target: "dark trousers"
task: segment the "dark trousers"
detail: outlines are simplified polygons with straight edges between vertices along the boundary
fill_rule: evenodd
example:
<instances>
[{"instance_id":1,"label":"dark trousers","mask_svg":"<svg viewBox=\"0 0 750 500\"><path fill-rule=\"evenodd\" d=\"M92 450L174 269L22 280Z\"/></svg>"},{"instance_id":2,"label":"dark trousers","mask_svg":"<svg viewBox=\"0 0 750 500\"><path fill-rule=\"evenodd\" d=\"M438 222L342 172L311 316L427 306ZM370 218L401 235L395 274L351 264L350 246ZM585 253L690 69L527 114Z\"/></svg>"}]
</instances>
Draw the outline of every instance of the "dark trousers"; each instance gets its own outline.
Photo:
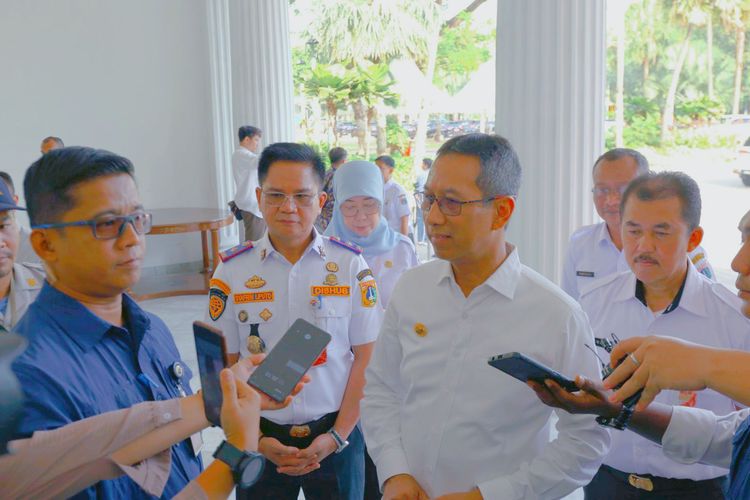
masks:
<instances>
[{"instance_id":1,"label":"dark trousers","mask_svg":"<svg viewBox=\"0 0 750 500\"><path fill-rule=\"evenodd\" d=\"M241 211L242 215L242 220L244 228L244 241L257 241L262 237L266 229L266 225L265 220L252 214L251 212Z\"/></svg>"},{"instance_id":2,"label":"dark trousers","mask_svg":"<svg viewBox=\"0 0 750 500\"><path fill-rule=\"evenodd\" d=\"M356 426L348 438L349 446L339 454L332 454L323 460L319 469L302 476L292 476L281 474L276 471L277 466L268 460L260 481L248 489L237 492L237 500L271 499L276 500L297 500L301 488L306 500L362 500L363 496L364 474L364 440L361 432ZM293 443L283 443L293 445Z\"/></svg>"},{"instance_id":3,"label":"dark trousers","mask_svg":"<svg viewBox=\"0 0 750 500\"><path fill-rule=\"evenodd\" d=\"M639 477L651 479L653 486L653 490L649 491L632 486L629 481L630 474L615 469L603 464L590 483L584 489L584 500L710 500L721 500L725 499L726 476L708 480L696 481L685 479L670 479L657 477L647 474L638 474Z\"/></svg>"}]
</instances>

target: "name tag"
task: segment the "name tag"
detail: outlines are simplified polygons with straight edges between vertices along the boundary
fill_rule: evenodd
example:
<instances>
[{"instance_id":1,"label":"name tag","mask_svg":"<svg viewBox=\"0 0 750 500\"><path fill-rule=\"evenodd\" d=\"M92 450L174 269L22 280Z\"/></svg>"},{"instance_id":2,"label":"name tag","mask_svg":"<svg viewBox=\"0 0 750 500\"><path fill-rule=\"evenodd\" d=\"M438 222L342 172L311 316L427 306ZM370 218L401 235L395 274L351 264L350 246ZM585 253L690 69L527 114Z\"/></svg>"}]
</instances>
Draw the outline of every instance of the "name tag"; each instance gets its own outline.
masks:
<instances>
[{"instance_id":1,"label":"name tag","mask_svg":"<svg viewBox=\"0 0 750 500\"><path fill-rule=\"evenodd\" d=\"M320 295L323 296L350 296L350 286L311 286L311 295L316 296Z\"/></svg>"},{"instance_id":2,"label":"name tag","mask_svg":"<svg viewBox=\"0 0 750 500\"><path fill-rule=\"evenodd\" d=\"M237 294L234 295L234 303L239 304L259 302L274 302L274 291L265 291L263 292L256 292Z\"/></svg>"},{"instance_id":3,"label":"name tag","mask_svg":"<svg viewBox=\"0 0 750 500\"><path fill-rule=\"evenodd\" d=\"M576 274L576 276L581 277L586 277L593 278L595 275L595 273L590 271L577 271Z\"/></svg>"}]
</instances>

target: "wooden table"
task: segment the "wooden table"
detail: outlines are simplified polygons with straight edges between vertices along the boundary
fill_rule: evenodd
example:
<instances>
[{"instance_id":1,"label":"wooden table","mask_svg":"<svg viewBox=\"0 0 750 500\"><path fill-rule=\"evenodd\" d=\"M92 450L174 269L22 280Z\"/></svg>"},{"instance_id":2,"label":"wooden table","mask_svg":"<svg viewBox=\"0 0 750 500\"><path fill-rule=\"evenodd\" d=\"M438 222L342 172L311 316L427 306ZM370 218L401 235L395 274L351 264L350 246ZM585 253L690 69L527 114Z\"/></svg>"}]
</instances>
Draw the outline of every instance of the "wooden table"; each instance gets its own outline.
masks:
<instances>
[{"instance_id":1,"label":"wooden table","mask_svg":"<svg viewBox=\"0 0 750 500\"><path fill-rule=\"evenodd\" d=\"M140 300L185 295L200 295L208 293L208 284L213 271L218 264L219 254L219 229L233 223L235 219L231 213L223 210L203 208L169 208L150 210L153 217L152 229L147 236L187 233L201 231L202 268L200 273L156 275L142 278L131 291L136 300ZM211 259L209 259L208 238L210 233L211 242Z\"/></svg>"}]
</instances>

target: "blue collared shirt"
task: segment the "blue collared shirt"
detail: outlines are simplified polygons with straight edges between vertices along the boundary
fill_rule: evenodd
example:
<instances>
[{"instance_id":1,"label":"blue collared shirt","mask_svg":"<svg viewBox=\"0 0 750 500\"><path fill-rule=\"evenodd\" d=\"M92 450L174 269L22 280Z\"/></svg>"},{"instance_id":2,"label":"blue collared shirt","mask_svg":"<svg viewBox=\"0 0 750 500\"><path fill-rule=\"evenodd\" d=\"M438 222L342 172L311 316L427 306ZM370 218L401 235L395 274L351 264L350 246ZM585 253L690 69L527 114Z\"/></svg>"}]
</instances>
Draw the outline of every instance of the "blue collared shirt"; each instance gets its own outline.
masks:
<instances>
[{"instance_id":1,"label":"blue collared shirt","mask_svg":"<svg viewBox=\"0 0 750 500\"><path fill-rule=\"evenodd\" d=\"M24 412L17 438L27 437L37 430L48 430L101 413L129 407L138 402L168 399L180 396L180 386L189 394L191 373L182 361L168 328L158 317L143 310L128 295L123 295L124 327L117 327L97 317L77 301L45 283L38 297L14 330L29 340L28 349L13 363L13 369L21 384L26 397ZM171 498L201 472L202 462L195 456L189 439L172 446L172 467L170 477L163 493L163 498ZM152 498L128 478L100 482L73 498ZM176 360L182 362L185 372L179 382L170 373L170 367Z\"/></svg>"}]
</instances>

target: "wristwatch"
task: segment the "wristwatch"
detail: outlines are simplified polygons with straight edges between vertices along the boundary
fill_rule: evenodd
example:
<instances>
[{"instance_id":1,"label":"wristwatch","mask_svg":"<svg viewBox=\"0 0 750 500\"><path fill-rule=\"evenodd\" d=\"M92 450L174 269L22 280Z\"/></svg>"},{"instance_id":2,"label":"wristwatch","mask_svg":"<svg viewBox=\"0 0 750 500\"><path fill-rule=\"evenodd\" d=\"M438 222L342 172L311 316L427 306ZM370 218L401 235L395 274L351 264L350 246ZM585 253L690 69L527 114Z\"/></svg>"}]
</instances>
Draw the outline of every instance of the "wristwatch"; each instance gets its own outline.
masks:
<instances>
[{"instance_id":1,"label":"wristwatch","mask_svg":"<svg viewBox=\"0 0 750 500\"><path fill-rule=\"evenodd\" d=\"M331 428L328 432L334 440L336 444L337 448L335 452L337 454L342 452L349 444L348 440L343 439L338 433L335 429Z\"/></svg>"},{"instance_id":2,"label":"wristwatch","mask_svg":"<svg viewBox=\"0 0 750 500\"><path fill-rule=\"evenodd\" d=\"M244 451L237 448L225 440L221 444L214 453L213 456L227 465L231 469L234 481L237 486L241 488L248 488L257 482L261 476L265 463L265 458L260 453Z\"/></svg>"}]
</instances>

